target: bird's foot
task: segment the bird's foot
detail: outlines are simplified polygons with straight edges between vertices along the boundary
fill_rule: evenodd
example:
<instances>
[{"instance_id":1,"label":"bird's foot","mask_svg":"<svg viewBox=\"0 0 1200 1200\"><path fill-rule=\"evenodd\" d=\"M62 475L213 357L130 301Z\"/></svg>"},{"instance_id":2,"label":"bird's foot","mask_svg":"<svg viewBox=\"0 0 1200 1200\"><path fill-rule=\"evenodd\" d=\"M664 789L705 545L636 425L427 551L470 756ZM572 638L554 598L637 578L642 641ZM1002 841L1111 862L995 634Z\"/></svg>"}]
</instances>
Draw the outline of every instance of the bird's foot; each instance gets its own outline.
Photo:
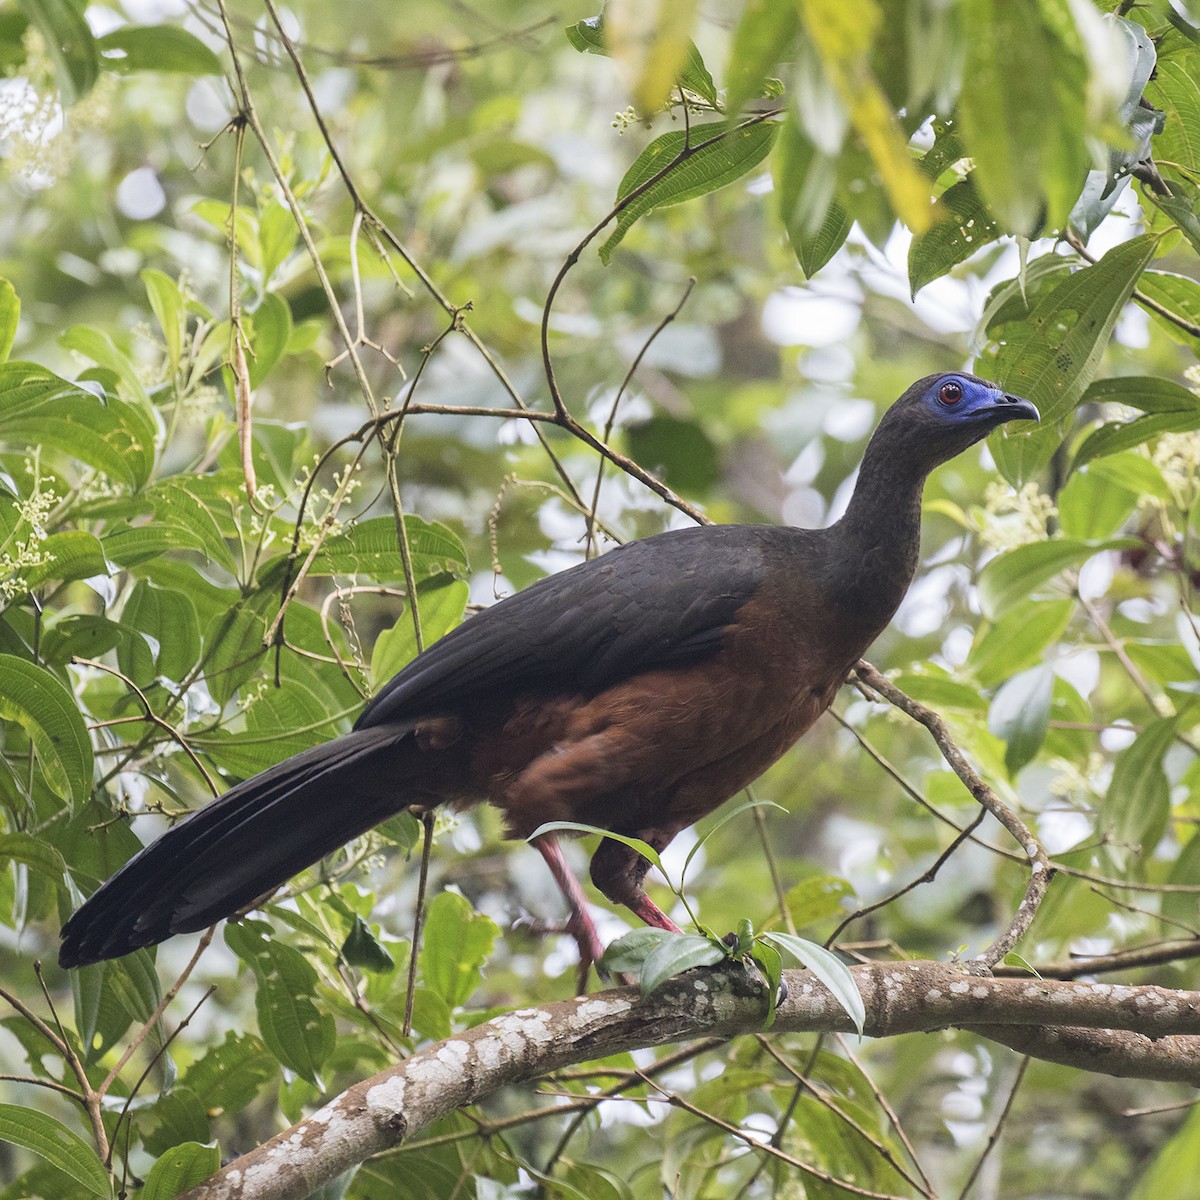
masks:
<instances>
[{"instance_id":1,"label":"bird's foot","mask_svg":"<svg viewBox=\"0 0 1200 1200\"><path fill-rule=\"evenodd\" d=\"M656 928L675 933L685 932L651 900L643 891L632 899L625 902L627 907L647 925Z\"/></svg>"}]
</instances>

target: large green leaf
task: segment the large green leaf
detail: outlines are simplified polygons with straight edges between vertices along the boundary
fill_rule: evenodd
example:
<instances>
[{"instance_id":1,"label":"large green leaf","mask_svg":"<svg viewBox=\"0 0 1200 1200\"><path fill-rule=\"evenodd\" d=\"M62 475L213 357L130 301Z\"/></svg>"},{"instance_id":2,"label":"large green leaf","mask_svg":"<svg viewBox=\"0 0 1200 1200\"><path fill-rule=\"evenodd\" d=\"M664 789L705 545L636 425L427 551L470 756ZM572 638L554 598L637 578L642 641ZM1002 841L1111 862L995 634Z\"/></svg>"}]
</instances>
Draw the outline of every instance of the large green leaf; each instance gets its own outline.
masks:
<instances>
[{"instance_id":1,"label":"large green leaf","mask_svg":"<svg viewBox=\"0 0 1200 1200\"><path fill-rule=\"evenodd\" d=\"M21 573L24 583L31 592L49 581L65 581L107 575L110 570L101 542L92 534L79 530L67 530L49 534L38 546L38 555L43 561Z\"/></svg>"},{"instance_id":2,"label":"large green leaf","mask_svg":"<svg viewBox=\"0 0 1200 1200\"><path fill-rule=\"evenodd\" d=\"M20 314L20 301L12 284L6 279L0 278L0 364L7 360L15 338Z\"/></svg>"},{"instance_id":3,"label":"large green leaf","mask_svg":"<svg viewBox=\"0 0 1200 1200\"><path fill-rule=\"evenodd\" d=\"M860 1034L864 1029L866 1018L865 1006L855 978L844 962L835 954L821 946L790 934L773 932L762 934L760 938L813 973L830 992L850 1017Z\"/></svg>"},{"instance_id":4,"label":"large green leaf","mask_svg":"<svg viewBox=\"0 0 1200 1200\"><path fill-rule=\"evenodd\" d=\"M38 29L56 66L58 83L65 105L72 105L90 92L99 76L99 62L96 43L84 15L84 5L73 0L21 0L22 6L34 26Z\"/></svg>"},{"instance_id":5,"label":"large green leaf","mask_svg":"<svg viewBox=\"0 0 1200 1200\"><path fill-rule=\"evenodd\" d=\"M988 212L972 180L968 178L951 186L940 198L938 219L923 233L914 238L910 246L908 264L911 291L913 295L928 283L940 277L1001 235L1001 229Z\"/></svg>"},{"instance_id":6,"label":"large green leaf","mask_svg":"<svg viewBox=\"0 0 1200 1200\"><path fill-rule=\"evenodd\" d=\"M1006 742L1005 763L1009 776L1013 776L1036 755L1046 737L1050 713L1054 675L1050 666L1040 665L1013 676L999 689L991 704L988 719L989 730Z\"/></svg>"},{"instance_id":7,"label":"large green leaf","mask_svg":"<svg viewBox=\"0 0 1200 1200\"><path fill-rule=\"evenodd\" d=\"M1031 235L1043 227L1059 228L1076 200L1091 157L1086 141L1088 66L1069 0L966 0L964 6L966 63L958 110L963 140L976 165L975 180L989 208L1009 232Z\"/></svg>"},{"instance_id":8,"label":"large green leaf","mask_svg":"<svg viewBox=\"0 0 1200 1200\"><path fill-rule=\"evenodd\" d=\"M1143 861L1148 859L1163 834L1170 811L1170 788L1163 766L1163 757L1175 738L1178 726L1178 717L1154 720L1140 732L1132 744L1118 755L1107 792L1101 806L1102 826L1112 853L1123 859L1132 854L1140 854Z\"/></svg>"},{"instance_id":9,"label":"large green leaf","mask_svg":"<svg viewBox=\"0 0 1200 1200\"><path fill-rule=\"evenodd\" d=\"M21 447L37 445L63 453L101 471L121 483L138 486L147 478L146 459L153 460L153 440L146 446L146 421L132 406L111 397L102 402L94 394L53 374L37 364L15 361L0 364L0 440Z\"/></svg>"},{"instance_id":10,"label":"large green leaf","mask_svg":"<svg viewBox=\"0 0 1200 1200\"><path fill-rule=\"evenodd\" d=\"M309 570L309 575L358 575L377 580L402 580L404 576L394 519L386 516L362 521L327 539L314 558ZM417 517L405 517L405 528L411 553L413 570L418 580L444 572L454 572L466 566L466 554L460 539L444 525L426 522ZM286 558L275 558L260 575L260 583L272 581L282 572Z\"/></svg>"},{"instance_id":11,"label":"large green leaf","mask_svg":"<svg viewBox=\"0 0 1200 1200\"><path fill-rule=\"evenodd\" d=\"M71 695L56 678L42 668L15 656L0 653L0 718L19 723L28 735L36 752L47 784L56 795L82 804L88 797L92 788L93 755L84 720Z\"/></svg>"},{"instance_id":12,"label":"large green leaf","mask_svg":"<svg viewBox=\"0 0 1200 1200\"><path fill-rule=\"evenodd\" d=\"M219 1147L192 1142L184 1142L167 1151L155 1162L138 1194L138 1200L170 1200L207 1179L217 1171L222 1163Z\"/></svg>"},{"instance_id":13,"label":"large green leaf","mask_svg":"<svg viewBox=\"0 0 1200 1200\"><path fill-rule=\"evenodd\" d=\"M1094 459L1115 454L1141 444L1165 432L1180 432L1200 427L1200 397L1174 381L1152 377L1125 376L1094 382L1080 401L1085 404L1114 402L1143 410L1146 415L1127 420L1107 423L1090 433L1079 446L1072 462L1073 472Z\"/></svg>"},{"instance_id":14,"label":"large green leaf","mask_svg":"<svg viewBox=\"0 0 1200 1200\"><path fill-rule=\"evenodd\" d=\"M747 101L761 94L768 76L779 62L787 57L799 29L799 18L795 0L749 0L744 6L734 32L726 74L726 110L736 116Z\"/></svg>"},{"instance_id":15,"label":"large green leaf","mask_svg":"<svg viewBox=\"0 0 1200 1200\"><path fill-rule=\"evenodd\" d=\"M109 1177L95 1151L76 1134L51 1116L32 1107L2 1104L0 1108L0 1139L32 1151L66 1174L90 1195L110 1197L112 1193Z\"/></svg>"},{"instance_id":16,"label":"large green leaf","mask_svg":"<svg viewBox=\"0 0 1200 1200\"><path fill-rule=\"evenodd\" d=\"M192 33L176 25L124 26L101 37L97 42L103 66L118 72L154 71L195 75L220 74L223 68L216 55Z\"/></svg>"},{"instance_id":17,"label":"large green leaf","mask_svg":"<svg viewBox=\"0 0 1200 1200\"><path fill-rule=\"evenodd\" d=\"M1030 432L999 431L989 438L989 446L1002 473L1017 486L1025 482L1046 465L1062 440L1067 420L1097 371L1115 325L1142 272L1156 251L1157 237L1145 235L1116 246L1095 266L1079 269L1060 282L1037 302L1027 319L988 329L997 344L985 357L984 372L1002 381L1006 388L1031 400L1039 409L1042 424Z\"/></svg>"},{"instance_id":18,"label":"large green leaf","mask_svg":"<svg viewBox=\"0 0 1200 1200\"><path fill-rule=\"evenodd\" d=\"M268 925L258 920L226 925L225 940L237 956L253 970L257 981L256 1007L263 1040L279 1062L320 1088L319 1072L334 1048L336 1032L332 1016L318 1008L313 999L317 984L317 971L299 951L275 939Z\"/></svg>"},{"instance_id":19,"label":"large green leaf","mask_svg":"<svg viewBox=\"0 0 1200 1200\"><path fill-rule=\"evenodd\" d=\"M423 981L454 1008L467 1002L479 981L481 967L492 951L499 929L491 919L475 911L467 900L456 892L442 891L429 904L420 956L420 967Z\"/></svg>"},{"instance_id":20,"label":"large green leaf","mask_svg":"<svg viewBox=\"0 0 1200 1200\"><path fill-rule=\"evenodd\" d=\"M980 599L985 615L994 621L1019 602L1029 599L1042 585L1068 568L1080 566L1096 553L1108 549L1123 549L1140 544L1131 538L1089 542L1064 539L1054 539L1021 546L999 554L985 565L979 577Z\"/></svg>"},{"instance_id":21,"label":"large green leaf","mask_svg":"<svg viewBox=\"0 0 1200 1200\"><path fill-rule=\"evenodd\" d=\"M419 611L424 646L429 646L461 622L468 598L468 585L462 580L448 580L439 586L418 591ZM376 640L371 657L371 678L377 689L417 655L417 644L411 613L404 612L391 628L383 631Z\"/></svg>"},{"instance_id":22,"label":"large green leaf","mask_svg":"<svg viewBox=\"0 0 1200 1200\"><path fill-rule=\"evenodd\" d=\"M673 130L658 137L645 148L626 173L619 186L617 197L619 202L686 153L687 157L624 207L619 214L614 230L599 250L601 261L608 263L613 250L638 219L655 208L678 204L714 191L746 175L767 157L779 129L775 123L761 121L755 124L739 127L720 122L692 126L690 130Z\"/></svg>"}]
</instances>

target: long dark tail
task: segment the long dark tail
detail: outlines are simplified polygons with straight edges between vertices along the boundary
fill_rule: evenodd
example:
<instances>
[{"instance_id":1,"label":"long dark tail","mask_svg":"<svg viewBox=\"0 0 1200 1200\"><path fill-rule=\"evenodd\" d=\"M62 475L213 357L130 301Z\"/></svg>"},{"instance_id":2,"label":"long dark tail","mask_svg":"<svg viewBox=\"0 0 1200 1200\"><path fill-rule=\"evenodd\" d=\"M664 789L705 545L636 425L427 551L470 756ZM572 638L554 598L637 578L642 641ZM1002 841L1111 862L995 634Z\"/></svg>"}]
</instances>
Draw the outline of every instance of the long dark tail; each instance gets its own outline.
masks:
<instances>
[{"instance_id":1,"label":"long dark tail","mask_svg":"<svg viewBox=\"0 0 1200 1200\"><path fill-rule=\"evenodd\" d=\"M388 725L358 730L295 756L230 789L217 800L189 816L133 857L77 910L63 927L59 964L74 967L117 957L180 933L201 930L251 904L306 867L419 798L408 792L396 747L412 733L412 726Z\"/></svg>"}]
</instances>

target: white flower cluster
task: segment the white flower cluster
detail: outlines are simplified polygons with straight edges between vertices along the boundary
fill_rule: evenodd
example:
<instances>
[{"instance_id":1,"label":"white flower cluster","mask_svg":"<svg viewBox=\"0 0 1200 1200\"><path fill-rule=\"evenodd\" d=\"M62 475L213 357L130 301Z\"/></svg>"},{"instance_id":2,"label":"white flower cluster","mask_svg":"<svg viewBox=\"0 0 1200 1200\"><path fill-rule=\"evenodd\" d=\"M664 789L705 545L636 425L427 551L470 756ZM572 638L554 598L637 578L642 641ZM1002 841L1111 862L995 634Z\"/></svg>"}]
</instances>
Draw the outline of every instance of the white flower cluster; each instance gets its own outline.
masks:
<instances>
[{"instance_id":1,"label":"white flower cluster","mask_svg":"<svg viewBox=\"0 0 1200 1200\"><path fill-rule=\"evenodd\" d=\"M59 498L53 489L36 486L29 497L9 502L17 515L13 530L0 551L0 600L8 602L29 592L27 580L29 572L52 563L54 557L43 550L42 546L48 535L46 526L48 518Z\"/></svg>"},{"instance_id":2,"label":"white flower cluster","mask_svg":"<svg viewBox=\"0 0 1200 1200\"><path fill-rule=\"evenodd\" d=\"M1051 497L1040 491L1036 483L1029 482L1016 492L1008 483L994 482L987 489L985 495L985 512L989 518L980 534L983 543L994 550L1004 550L1027 544L1047 540L1049 520L1056 515L1057 510Z\"/></svg>"}]
</instances>

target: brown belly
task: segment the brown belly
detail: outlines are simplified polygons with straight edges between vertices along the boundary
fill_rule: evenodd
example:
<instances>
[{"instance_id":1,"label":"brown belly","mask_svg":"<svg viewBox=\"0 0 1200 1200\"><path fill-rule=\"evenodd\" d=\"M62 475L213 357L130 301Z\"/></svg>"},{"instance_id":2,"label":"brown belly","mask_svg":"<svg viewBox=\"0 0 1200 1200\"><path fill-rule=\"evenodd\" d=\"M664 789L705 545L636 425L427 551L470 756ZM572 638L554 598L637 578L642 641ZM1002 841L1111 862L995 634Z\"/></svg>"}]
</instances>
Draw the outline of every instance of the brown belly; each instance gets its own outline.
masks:
<instances>
[{"instance_id":1,"label":"brown belly","mask_svg":"<svg viewBox=\"0 0 1200 1200\"><path fill-rule=\"evenodd\" d=\"M809 669L800 677L798 664L767 656L738 654L736 645L702 664L645 673L594 696L525 697L518 702L500 727L477 742L471 772L477 791L504 813L510 836L525 837L547 821L575 821L634 835L653 829L667 840L749 784L790 747L830 704L844 672L814 688Z\"/></svg>"}]
</instances>

